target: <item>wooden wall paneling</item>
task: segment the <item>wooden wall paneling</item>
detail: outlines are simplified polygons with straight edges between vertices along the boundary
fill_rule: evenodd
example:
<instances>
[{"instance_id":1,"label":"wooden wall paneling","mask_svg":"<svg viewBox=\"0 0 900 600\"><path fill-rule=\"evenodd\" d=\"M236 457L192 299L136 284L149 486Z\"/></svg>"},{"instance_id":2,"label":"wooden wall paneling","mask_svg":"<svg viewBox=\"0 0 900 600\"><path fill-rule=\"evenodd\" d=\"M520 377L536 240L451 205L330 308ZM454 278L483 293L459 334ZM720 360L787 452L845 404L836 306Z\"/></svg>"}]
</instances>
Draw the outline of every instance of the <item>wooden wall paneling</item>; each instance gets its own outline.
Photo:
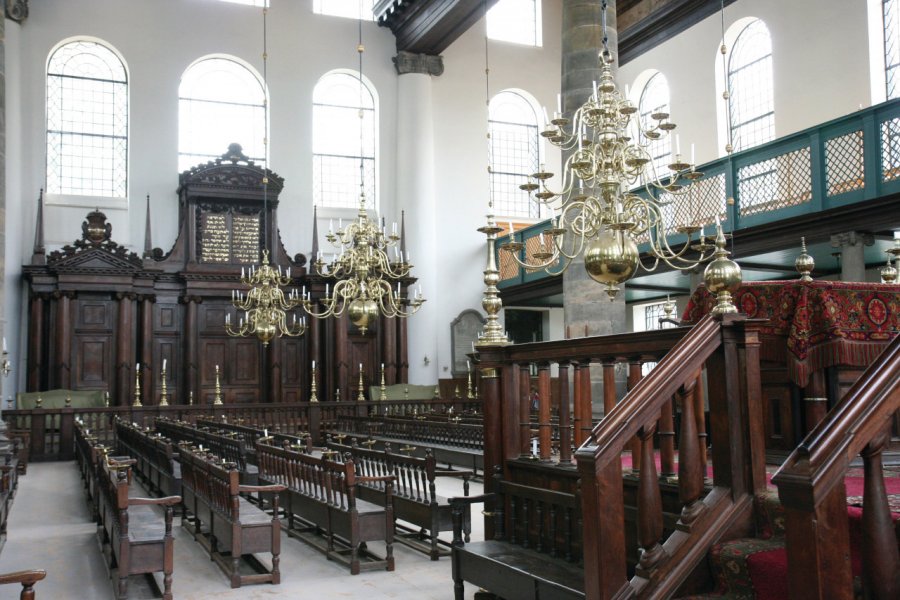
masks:
<instances>
[{"instance_id":1,"label":"wooden wall paneling","mask_svg":"<svg viewBox=\"0 0 900 600\"><path fill-rule=\"evenodd\" d=\"M182 396L179 404L188 404L191 393L199 389L199 363L200 359L198 353L198 305L203 299L196 296L185 296L183 300L185 307L185 325L184 329L185 341L185 359L182 370L184 377L183 385L178 388Z\"/></svg>"},{"instance_id":2,"label":"wooden wall paneling","mask_svg":"<svg viewBox=\"0 0 900 600\"><path fill-rule=\"evenodd\" d=\"M152 295L145 294L140 296L140 350L138 353L138 359L134 363L148 364L152 362L154 322L154 303L155 297ZM128 396L133 395L134 377L132 373ZM145 376L142 385L149 384L149 377Z\"/></svg>"},{"instance_id":3,"label":"wooden wall paneling","mask_svg":"<svg viewBox=\"0 0 900 600\"><path fill-rule=\"evenodd\" d=\"M114 381L116 395L122 397L128 397L132 382L136 359L135 346L134 293L120 292L116 294L117 321L115 327L116 339L114 372L109 374L113 377L105 378L106 390L110 390ZM81 301L81 312L86 320L91 317L90 313L93 309L108 312L106 306L92 307Z\"/></svg>"},{"instance_id":4,"label":"wooden wall paneling","mask_svg":"<svg viewBox=\"0 0 900 600\"><path fill-rule=\"evenodd\" d=\"M363 394L368 399L368 390L369 386L380 384L380 376L378 372L380 365L376 363L378 354L377 339L373 333L363 334L357 332L348 334L348 340L350 352L349 362L352 379L350 387L353 391L352 399L357 399L359 391L360 364L362 366L363 380Z\"/></svg>"},{"instance_id":5,"label":"wooden wall paneling","mask_svg":"<svg viewBox=\"0 0 900 600\"><path fill-rule=\"evenodd\" d=\"M280 396L272 399L276 402L298 402L309 398L309 376L311 363L305 359L303 337L300 338L284 338L280 339L282 371L282 387ZM306 335L310 335L309 329Z\"/></svg>"},{"instance_id":6,"label":"wooden wall paneling","mask_svg":"<svg viewBox=\"0 0 900 600\"><path fill-rule=\"evenodd\" d=\"M55 376L53 384L58 388L71 388L71 360L72 356L71 333L72 324L71 311L71 300L75 294L71 291L56 291L54 295L56 303L55 344Z\"/></svg>"},{"instance_id":7,"label":"wooden wall paneling","mask_svg":"<svg viewBox=\"0 0 900 600\"><path fill-rule=\"evenodd\" d=\"M276 337L269 343L268 347L260 347L263 360L265 376L263 378L264 387L268 383L267 398L265 399L261 397L256 401L282 402L283 366L283 338Z\"/></svg>"},{"instance_id":8,"label":"wooden wall paneling","mask_svg":"<svg viewBox=\"0 0 900 600\"><path fill-rule=\"evenodd\" d=\"M216 378L216 365L220 370L220 383L224 381L224 368L227 364L229 355L227 338L201 338L198 342L200 355L204 357L201 368L201 379L197 397L202 399L203 404L212 404L215 390Z\"/></svg>"},{"instance_id":9,"label":"wooden wall paneling","mask_svg":"<svg viewBox=\"0 0 900 600\"><path fill-rule=\"evenodd\" d=\"M29 320L28 351L28 370L27 391L36 391L44 388L46 384L46 354L48 347L44 339L47 321L45 295L41 293L32 293L31 299Z\"/></svg>"},{"instance_id":10,"label":"wooden wall paneling","mask_svg":"<svg viewBox=\"0 0 900 600\"><path fill-rule=\"evenodd\" d=\"M396 327L397 337L397 382L408 382L408 372L409 364L407 334L407 319L403 318L394 319Z\"/></svg>"},{"instance_id":11,"label":"wooden wall paneling","mask_svg":"<svg viewBox=\"0 0 900 600\"><path fill-rule=\"evenodd\" d=\"M393 320L381 315L379 330L381 334L381 343L380 362L384 364L385 385L392 385L396 383L398 370L397 365L397 356L396 339L397 329L392 321Z\"/></svg>"},{"instance_id":12,"label":"wooden wall paneling","mask_svg":"<svg viewBox=\"0 0 900 600\"><path fill-rule=\"evenodd\" d=\"M113 370L113 336L109 334L76 334L74 342L75 349L74 354L74 368L75 375L71 388L78 390L107 390Z\"/></svg>"},{"instance_id":13,"label":"wooden wall paneling","mask_svg":"<svg viewBox=\"0 0 900 600\"><path fill-rule=\"evenodd\" d=\"M355 390L357 386L353 378L350 361L351 357L349 353L350 352L348 336L349 320L345 311L340 317L334 320L333 340L335 344L333 356L334 358L334 366L336 373L336 385L341 391L342 399L346 400L352 397L351 390Z\"/></svg>"}]
</instances>

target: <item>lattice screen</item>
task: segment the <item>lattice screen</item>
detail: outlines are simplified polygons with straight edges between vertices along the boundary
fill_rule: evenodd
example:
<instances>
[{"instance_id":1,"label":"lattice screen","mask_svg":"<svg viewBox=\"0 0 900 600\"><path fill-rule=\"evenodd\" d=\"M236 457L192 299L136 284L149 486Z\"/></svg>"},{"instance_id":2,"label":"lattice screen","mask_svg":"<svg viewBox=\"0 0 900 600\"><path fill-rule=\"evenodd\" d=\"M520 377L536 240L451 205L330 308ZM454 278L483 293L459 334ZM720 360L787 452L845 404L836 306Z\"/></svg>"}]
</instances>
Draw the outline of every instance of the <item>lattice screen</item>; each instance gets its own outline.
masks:
<instances>
[{"instance_id":1,"label":"lattice screen","mask_svg":"<svg viewBox=\"0 0 900 600\"><path fill-rule=\"evenodd\" d=\"M738 185L741 215L745 216L778 210L788 207L802 204L811 200L812 190L810 148L808 146L775 157L767 160L745 166L738 170Z\"/></svg>"},{"instance_id":2,"label":"lattice screen","mask_svg":"<svg viewBox=\"0 0 900 600\"><path fill-rule=\"evenodd\" d=\"M864 175L863 131L859 130L842 136L830 139L825 142L826 160L826 178L828 195L832 196L863 188L865 184Z\"/></svg>"},{"instance_id":3,"label":"lattice screen","mask_svg":"<svg viewBox=\"0 0 900 600\"><path fill-rule=\"evenodd\" d=\"M882 123L882 178L884 182L892 181L900 178L900 118L895 118Z\"/></svg>"}]
</instances>

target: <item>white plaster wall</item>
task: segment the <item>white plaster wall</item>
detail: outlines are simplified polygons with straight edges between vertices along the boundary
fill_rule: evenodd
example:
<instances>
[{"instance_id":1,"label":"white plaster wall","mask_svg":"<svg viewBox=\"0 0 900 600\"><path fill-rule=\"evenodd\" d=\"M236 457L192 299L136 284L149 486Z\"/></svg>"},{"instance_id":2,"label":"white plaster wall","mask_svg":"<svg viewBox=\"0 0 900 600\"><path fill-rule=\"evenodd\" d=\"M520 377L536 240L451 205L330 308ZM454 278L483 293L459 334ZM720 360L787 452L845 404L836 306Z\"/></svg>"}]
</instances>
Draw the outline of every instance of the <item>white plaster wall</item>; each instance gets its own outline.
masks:
<instances>
[{"instance_id":1,"label":"white plaster wall","mask_svg":"<svg viewBox=\"0 0 900 600\"><path fill-rule=\"evenodd\" d=\"M828 121L871 104L867 11L864 3L841 0L739 0L725 9L725 27L744 17L759 17L767 24L772 38L776 138ZM683 153L695 142L697 163L709 162L724 154L717 137L716 110L724 101L715 89L715 60L721 44L721 16L718 12L620 68L619 82L632 84L645 69L654 68L664 73L670 85L672 120L678 124Z\"/></svg>"},{"instance_id":2,"label":"white plaster wall","mask_svg":"<svg viewBox=\"0 0 900 600\"><path fill-rule=\"evenodd\" d=\"M473 308L480 311L486 253L485 236L475 230L485 223L489 195L487 121L485 82L484 20L480 20L444 52L445 73L434 81L435 145L437 210L438 227L435 240L439 248L441 271L437 289L432 297L440 316L438 332L438 374L451 367L451 344L449 324L462 310ZM519 88L531 94L552 113L560 87L561 1L550 0L543 3L543 47L535 48L500 42L489 42L490 96L509 88ZM548 145L545 163L549 170L559 173L559 153ZM415 318L410 320L410 336L415 332Z\"/></svg>"}]
</instances>

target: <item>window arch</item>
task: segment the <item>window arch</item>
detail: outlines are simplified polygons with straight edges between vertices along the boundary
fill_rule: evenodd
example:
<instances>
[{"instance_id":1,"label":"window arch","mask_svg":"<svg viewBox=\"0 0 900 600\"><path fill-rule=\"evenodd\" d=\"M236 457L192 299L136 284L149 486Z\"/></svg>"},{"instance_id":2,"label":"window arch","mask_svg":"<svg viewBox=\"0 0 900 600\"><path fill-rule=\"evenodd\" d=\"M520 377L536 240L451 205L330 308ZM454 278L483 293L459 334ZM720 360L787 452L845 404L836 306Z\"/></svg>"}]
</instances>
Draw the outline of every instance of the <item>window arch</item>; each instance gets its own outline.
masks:
<instances>
[{"instance_id":1,"label":"window arch","mask_svg":"<svg viewBox=\"0 0 900 600\"><path fill-rule=\"evenodd\" d=\"M771 37L768 29L761 19L753 19L746 24L737 36L728 57L727 86L729 93L729 108L731 139L735 152L769 141L774 138L774 98Z\"/></svg>"},{"instance_id":2,"label":"window arch","mask_svg":"<svg viewBox=\"0 0 900 600\"><path fill-rule=\"evenodd\" d=\"M660 113L670 113L670 92L667 80L661 72L655 72L650 76L641 93L639 104L639 110L642 129L651 130L660 122L651 116ZM671 135L663 134L658 139L642 140L640 142L648 144L646 148L650 156L657 177L662 177L669 174L668 165L672 163L671 150Z\"/></svg>"},{"instance_id":3,"label":"window arch","mask_svg":"<svg viewBox=\"0 0 900 600\"><path fill-rule=\"evenodd\" d=\"M196 61L183 73L179 89L179 172L221 156L230 144L236 142L242 145L244 154L259 164L265 161L264 139L266 135L266 91L259 75L233 57L211 56Z\"/></svg>"},{"instance_id":4,"label":"window arch","mask_svg":"<svg viewBox=\"0 0 900 600\"><path fill-rule=\"evenodd\" d=\"M103 42L83 39L62 43L48 56L46 85L47 111L46 163L47 191L51 194L64 194L127 198L128 136L128 79L126 67L117 53Z\"/></svg>"},{"instance_id":5,"label":"window arch","mask_svg":"<svg viewBox=\"0 0 900 600\"><path fill-rule=\"evenodd\" d=\"M518 188L529 176L539 170L539 136L537 115L533 103L518 91L506 90L495 95L490 101L489 112L491 181L491 192L496 214L503 216L529 218L540 218L538 202L529 198L528 193Z\"/></svg>"},{"instance_id":6,"label":"window arch","mask_svg":"<svg viewBox=\"0 0 900 600\"><path fill-rule=\"evenodd\" d=\"M356 71L334 71L323 76L316 85L313 94L313 183L314 203L322 206L340 208L358 208L361 178L366 199L366 206L373 209L376 205L376 93L369 82Z\"/></svg>"},{"instance_id":7,"label":"window arch","mask_svg":"<svg viewBox=\"0 0 900 600\"><path fill-rule=\"evenodd\" d=\"M540 47L542 43L541 2L534 0L499 0L487 11L487 34L490 39L507 42Z\"/></svg>"}]
</instances>

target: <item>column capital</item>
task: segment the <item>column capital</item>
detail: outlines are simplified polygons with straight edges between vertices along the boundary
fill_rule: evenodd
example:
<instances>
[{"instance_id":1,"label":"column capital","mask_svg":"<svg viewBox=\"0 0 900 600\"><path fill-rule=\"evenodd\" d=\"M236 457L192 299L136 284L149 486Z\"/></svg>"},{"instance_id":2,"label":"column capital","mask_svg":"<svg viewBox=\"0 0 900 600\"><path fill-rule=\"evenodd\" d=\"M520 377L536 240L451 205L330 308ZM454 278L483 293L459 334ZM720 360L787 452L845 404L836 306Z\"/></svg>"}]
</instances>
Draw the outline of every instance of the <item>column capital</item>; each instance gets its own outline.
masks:
<instances>
[{"instance_id":1,"label":"column capital","mask_svg":"<svg viewBox=\"0 0 900 600\"><path fill-rule=\"evenodd\" d=\"M5 18L8 18L18 23L22 23L27 18L29 13L28 0L4 0L5 8Z\"/></svg>"},{"instance_id":2,"label":"column capital","mask_svg":"<svg viewBox=\"0 0 900 600\"><path fill-rule=\"evenodd\" d=\"M437 56L403 51L399 51L397 55L392 59L398 75L413 73L425 74L433 76L439 76L444 72L443 57L439 55Z\"/></svg>"},{"instance_id":3,"label":"column capital","mask_svg":"<svg viewBox=\"0 0 900 600\"><path fill-rule=\"evenodd\" d=\"M874 238L873 234L866 232L861 232L851 231L832 235L830 241L832 247L839 248L843 248L849 246L855 246L859 244L866 246L872 246L874 243Z\"/></svg>"}]
</instances>

